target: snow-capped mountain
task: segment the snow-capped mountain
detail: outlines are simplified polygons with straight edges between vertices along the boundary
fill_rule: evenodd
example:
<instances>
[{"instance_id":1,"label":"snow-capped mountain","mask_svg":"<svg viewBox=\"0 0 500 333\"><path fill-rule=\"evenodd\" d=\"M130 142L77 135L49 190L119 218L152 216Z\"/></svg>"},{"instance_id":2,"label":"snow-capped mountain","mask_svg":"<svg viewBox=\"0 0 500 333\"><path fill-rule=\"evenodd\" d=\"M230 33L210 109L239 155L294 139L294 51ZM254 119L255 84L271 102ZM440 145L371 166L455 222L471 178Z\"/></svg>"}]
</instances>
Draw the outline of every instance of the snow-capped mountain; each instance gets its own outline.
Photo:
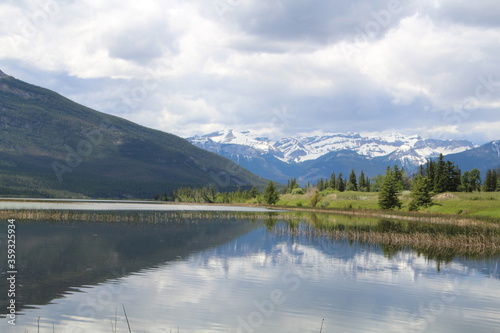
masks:
<instances>
[{"instance_id":1,"label":"snow-capped mountain","mask_svg":"<svg viewBox=\"0 0 500 333\"><path fill-rule=\"evenodd\" d=\"M303 180L315 180L321 177L328 177L333 172L349 172L352 168L363 169L365 173L374 175L383 172L386 166L397 164L411 171L431 158L444 155L461 153L477 147L473 143L463 140L446 140L424 139L416 135L408 136L395 133L377 136L362 136L357 133L336 133L314 136L289 137L276 140L254 136L248 131L242 132L228 129L206 135L189 137L188 141L201 148L217 153L238 163L258 175L278 181L285 181L293 176Z\"/></svg>"}]
</instances>

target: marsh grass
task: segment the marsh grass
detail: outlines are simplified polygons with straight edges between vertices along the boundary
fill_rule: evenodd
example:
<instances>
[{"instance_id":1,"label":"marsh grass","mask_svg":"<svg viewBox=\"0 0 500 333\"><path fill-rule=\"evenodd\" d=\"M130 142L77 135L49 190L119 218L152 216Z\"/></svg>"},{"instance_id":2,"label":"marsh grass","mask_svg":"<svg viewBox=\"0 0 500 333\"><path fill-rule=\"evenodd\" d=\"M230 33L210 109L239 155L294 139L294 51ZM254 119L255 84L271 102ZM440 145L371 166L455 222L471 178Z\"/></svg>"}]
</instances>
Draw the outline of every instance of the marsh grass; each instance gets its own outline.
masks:
<instances>
[{"instance_id":1,"label":"marsh grass","mask_svg":"<svg viewBox=\"0 0 500 333\"><path fill-rule=\"evenodd\" d=\"M406 247L429 253L443 252L471 256L500 254L500 223L493 219L473 217L473 219L464 215L451 215L431 213L425 214L401 211L380 211L351 209L309 208L287 207L288 212L279 211L270 213L242 212L178 211L163 212L153 211L88 211L66 210L0 210L0 219L14 218L20 221L52 221L56 223L72 221L101 222L113 223L117 222L136 223L188 223L202 219L208 223L212 220L244 220L252 222L261 221L270 230L280 233L298 234L306 232L312 235L326 235L335 240L346 239L353 242L376 244L395 247ZM472 199L478 195L457 194L463 197L447 201L461 202L466 198L473 202L483 202ZM280 221L285 222L288 229L284 230ZM492 196L488 193L483 199ZM308 225L306 229L301 224Z\"/></svg>"},{"instance_id":2,"label":"marsh grass","mask_svg":"<svg viewBox=\"0 0 500 333\"><path fill-rule=\"evenodd\" d=\"M34 209L30 210L0 210L0 219L6 219L13 218L22 221L30 220L33 221L77 221L100 222L111 222L154 223L176 222L178 223L193 219L198 219L202 218L207 220L216 219L241 219L264 220L270 217L279 218L282 216L282 212L263 213L257 212L227 212L219 211L215 212L207 211L171 211L167 212L149 211L107 211L63 210L41 210Z\"/></svg>"},{"instance_id":3,"label":"marsh grass","mask_svg":"<svg viewBox=\"0 0 500 333\"><path fill-rule=\"evenodd\" d=\"M370 244L378 244L395 251L407 248L423 253L430 257L443 257L464 256L472 258L496 256L500 255L500 230L499 225L490 223L478 222L467 224L445 223L440 220L433 222L426 222L384 219L370 218L362 219L350 216L338 216L326 214L318 214L312 213L308 216L304 215L301 222L296 220L276 225L272 231L280 235L316 237L321 236L326 236L335 241L347 240L351 243Z\"/></svg>"}]
</instances>

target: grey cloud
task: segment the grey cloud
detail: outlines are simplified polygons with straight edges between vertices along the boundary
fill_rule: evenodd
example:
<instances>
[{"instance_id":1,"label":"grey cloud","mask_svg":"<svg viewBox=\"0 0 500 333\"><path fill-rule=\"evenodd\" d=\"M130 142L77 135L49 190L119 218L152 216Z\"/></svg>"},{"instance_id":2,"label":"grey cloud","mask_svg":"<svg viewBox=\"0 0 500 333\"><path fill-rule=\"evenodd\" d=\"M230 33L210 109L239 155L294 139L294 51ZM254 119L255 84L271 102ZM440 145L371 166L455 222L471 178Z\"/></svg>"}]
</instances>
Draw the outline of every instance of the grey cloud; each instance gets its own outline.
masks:
<instances>
[{"instance_id":1,"label":"grey cloud","mask_svg":"<svg viewBox=\"0 0 500 333\"><path fill-rule=\"evenodd\" d=\"M0 68L10 75L15 75L15 68L24 68L25 73L19 78L54 90L96 109L128 118L158 129L189 136L210 122L228 127L242 127L251 130L275 126L276 130L287 135L317 130L371 132L394 130L413 134L415 128L425 129L444 128L454 125L445 115L452 108L451 104L463 102L475 96L480 76L500 83L499 45L494 43L496 30L490 28L500 25L499 12L491 0L472 3L463 1L439 0L440 6L434 6L435 0L401 1L401 9L382 26L376 15L388 9L389 0L320 1L278 0L232 1L232 9L224 13L225 21L216 18L211 6L186 0L192 6L204 6L204 20L212 20L214 24L206 24L208 41L210 47L198 47L200 54L182 53L177 44L185 36L197 34L189 25L177 29L155 17L133 26L121 21L114 32L96 21L92 48L108 51L110 58L95 58L104 69L116 67L120 76L138 76L130 80L118 80L107 77L100 79L78 79L68 74L68 68L78 75L78 69L73 69L81 60L82 55L69 52L61 59L59 68L32 68L21 62L9 62L10 68ZM123 98L143 84L141 72L145 75L159 64L168 62L174 55L181 68L173 68L172 75L161 73L157 88L129 107L123 107ZM343 41L352 42L375 21L382 28L370 38L382 43L369 43L359 53L360 62L343 62L333 44ZM470 129L469 137L484 138L475 125L499 121L498 110L472 110L466 118L461 119L463 127ZM500 87L478 101L491 105L500 101ZM409 98L398 104L394 102L401 90ZM41 43L33 46L50 54L54 51ZM315 91L314 80L328 82L323 86L317 85L321 91ZM191 59L200 56L199 62L193 61L196 70L190 71ZM69 45L79 42L76 37L68 35ZM459 128L456 134L451 130L443 135L463 135ZM224 24L228 31L215 36ZM185 6L184 1L168 5ZM160 122L167 109L167 121ZM71 56L75 57L74 62L64 62ZM201 103L185 103L182 98ZM127 66L116 59L127 60ZM60 31L73 31L62 26ZM414 25L403 26L407 21ZM187 11L193 16L197 11Z\"/></svg>"},{"instance_id":2,"label":"grey cloud","mask_svg":"<svg viewBox=\"0 0 500 333\"><path fill-rule=\"evenodd\" d=\"M176 39L175 35L169 32L165 23L161 22L152 22L147 25L141 26L131 26L124 30L116 31L112 32L104 38L104 42L109 51L109 55L114 58L118 58L139 63L146 63L150 61L161 57L166 53L172 54L177 52Z\"/></svg>"},{"instance_id":3,"label":"grey cloud","mask_svg":"<svg viewBox=\"0 0 500 333\"><path fill-rule=\"evenodd\" d=\"M324 0L311 2L299 0L284 1L274 1L258 1L236 7L230 14L240 29L248 34L271 40L307 40L317 43L329 43L358 35L360 31L368 34L370 38L379 38L383 36L384 32L397 25L410 9L410 7L397 0L356 1ZM392 8L398 9L391 13ZM374 26L378 23L378 28Z\"/></svg>"},{"instance_id":4,"label":"grey cloud","mask_svg":"<svg viewBox=\"0 0 500 333\"><path fill-rule=\"evenodd\" d=\"M481 27L500 27L500 3L496 0L483 0L479 1L459 0L441 0L438 7L428 13L438 22L455 23Z\"/></svg>"}]
</instances>

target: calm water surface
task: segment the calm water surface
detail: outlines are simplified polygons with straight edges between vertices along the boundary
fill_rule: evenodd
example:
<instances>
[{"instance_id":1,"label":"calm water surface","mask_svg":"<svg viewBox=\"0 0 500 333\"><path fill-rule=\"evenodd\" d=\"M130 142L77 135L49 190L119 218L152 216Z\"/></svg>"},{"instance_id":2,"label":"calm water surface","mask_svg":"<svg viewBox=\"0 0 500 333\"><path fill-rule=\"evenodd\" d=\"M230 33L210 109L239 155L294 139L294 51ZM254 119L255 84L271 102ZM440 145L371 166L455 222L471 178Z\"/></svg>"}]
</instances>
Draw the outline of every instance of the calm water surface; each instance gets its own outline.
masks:
<instances>
[{"instance_id":1,"label":"calm water surface","mask_svg":"<svg viewBox=\"0 0 500 333\"><path fill-rule=\"evenodd\" d=\"M247 207L220 205L222 206L212 205L188 204L173 204L151 201L124 201L102 200L80 200L44 199L32 199L38 201L0 201L0 209L31 210L81 210L104 211L195 211L217 211L250 212L267 212L271 210L257 207Z\"/></svg>"},{"instance_id":2,"label":"calm water surface","mask_svg":"<svg viewBox=\"0 0 500 333\"><path fill-rule=\"evenodd\" d=\"M83 332L113 332L116 319L117 332L129 332L123 310L124 305L133 332L219 332L319 332L323 321L322 332L500 332L500 275L497 257L450 257L439 262L410 249L396 250L380 245L367 245L306 233L285 232L291 228L278 217L258 218L251 213L247 218L234 218L229 214L209 219L192 217L158 224L135 223L39 222L17 221L18 293L16 297L19 307L16 327L9 325L6 318L0 318L0 332L36 332L40 316L40 332ZM0 281L0 300L5 310L8 287L4 276ZM6 258L5 222L1 228L0 258ZM6 260L2 260L2 272L6 272Z\"/></svg>"}]
</instances>

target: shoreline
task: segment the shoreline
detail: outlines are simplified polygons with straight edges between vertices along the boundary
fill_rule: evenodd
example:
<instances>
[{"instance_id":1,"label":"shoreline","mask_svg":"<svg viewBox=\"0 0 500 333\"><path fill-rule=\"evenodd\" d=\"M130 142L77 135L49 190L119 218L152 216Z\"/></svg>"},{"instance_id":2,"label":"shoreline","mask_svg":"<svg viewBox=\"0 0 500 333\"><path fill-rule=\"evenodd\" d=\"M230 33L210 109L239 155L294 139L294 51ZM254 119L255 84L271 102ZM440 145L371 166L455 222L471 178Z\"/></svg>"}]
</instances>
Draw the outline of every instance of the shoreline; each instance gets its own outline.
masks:
<instances>
[{"instance_id":1,"label":"shoreline","mask_svg":"<svg viewBox=\"0 0 500 333\"><path fill-rule=\"evenodd\" d=\"M287 223L275 230L278 234L309 235L326 236L335 240L345 239L362 243L399 247L407 247L434 255L439 254L446 255L450 251L457 254L471 256L477 255L496 256L500 251L500 224L462 216L458 218L453 215L411 212L410 217L406 212L365 210L359 209L345 210L329 208L274 206L255 204L208 204L164 202L165 210L151 209L95 209L64 209L64 207L47 209L0 209L0 219L11 219L34 222L67 223L81 222L98 223L180 223L200 219L207 221L214 219L244 219L250 222L260 221L272 228L279 219ZM302 221L315 228L296 228ZM167 206L177 206L182 209L168 209ZM185 209L190 206L198 206L192 209ZM34 200L38 202L48 202L43 200ZM162 202L151 205L156 207ZM131 201L119 201L124 204ZM359 219L351 218L358 215Z\"/></svg>"},{"instance_id":2,"label":"shoreline","mask_svg":"<svg viewBox=\"0 0 500 333\"><path fill-rule=\"evenodd\" d=\"M2 202L41 203L86 203L137 204L174 206L178 205L187 206L228 207L247 207L266 209L277 212L290 211L330 214L334 214L364 217L372 217L386 219L396 219L408 221L415 221L435 223L451 223L459 225L483 223L487 223L500 226L500 219L486 216L470 216L442 213L414 212L394 210L379 210L352 208L353 209L331 208L322 208L302 206L272 205L249 203L204 203L182 202L173 202L149 200L125 199L67 199L23 198L0 198L0 207ZM2 218L4 211L14 211L55 210L53 209L38 209L34 208L22 209L2 208ZM154 210L160 213L161 210ZM61 210L66 210L62 207Z\"/></svg>"}]
</instances>

